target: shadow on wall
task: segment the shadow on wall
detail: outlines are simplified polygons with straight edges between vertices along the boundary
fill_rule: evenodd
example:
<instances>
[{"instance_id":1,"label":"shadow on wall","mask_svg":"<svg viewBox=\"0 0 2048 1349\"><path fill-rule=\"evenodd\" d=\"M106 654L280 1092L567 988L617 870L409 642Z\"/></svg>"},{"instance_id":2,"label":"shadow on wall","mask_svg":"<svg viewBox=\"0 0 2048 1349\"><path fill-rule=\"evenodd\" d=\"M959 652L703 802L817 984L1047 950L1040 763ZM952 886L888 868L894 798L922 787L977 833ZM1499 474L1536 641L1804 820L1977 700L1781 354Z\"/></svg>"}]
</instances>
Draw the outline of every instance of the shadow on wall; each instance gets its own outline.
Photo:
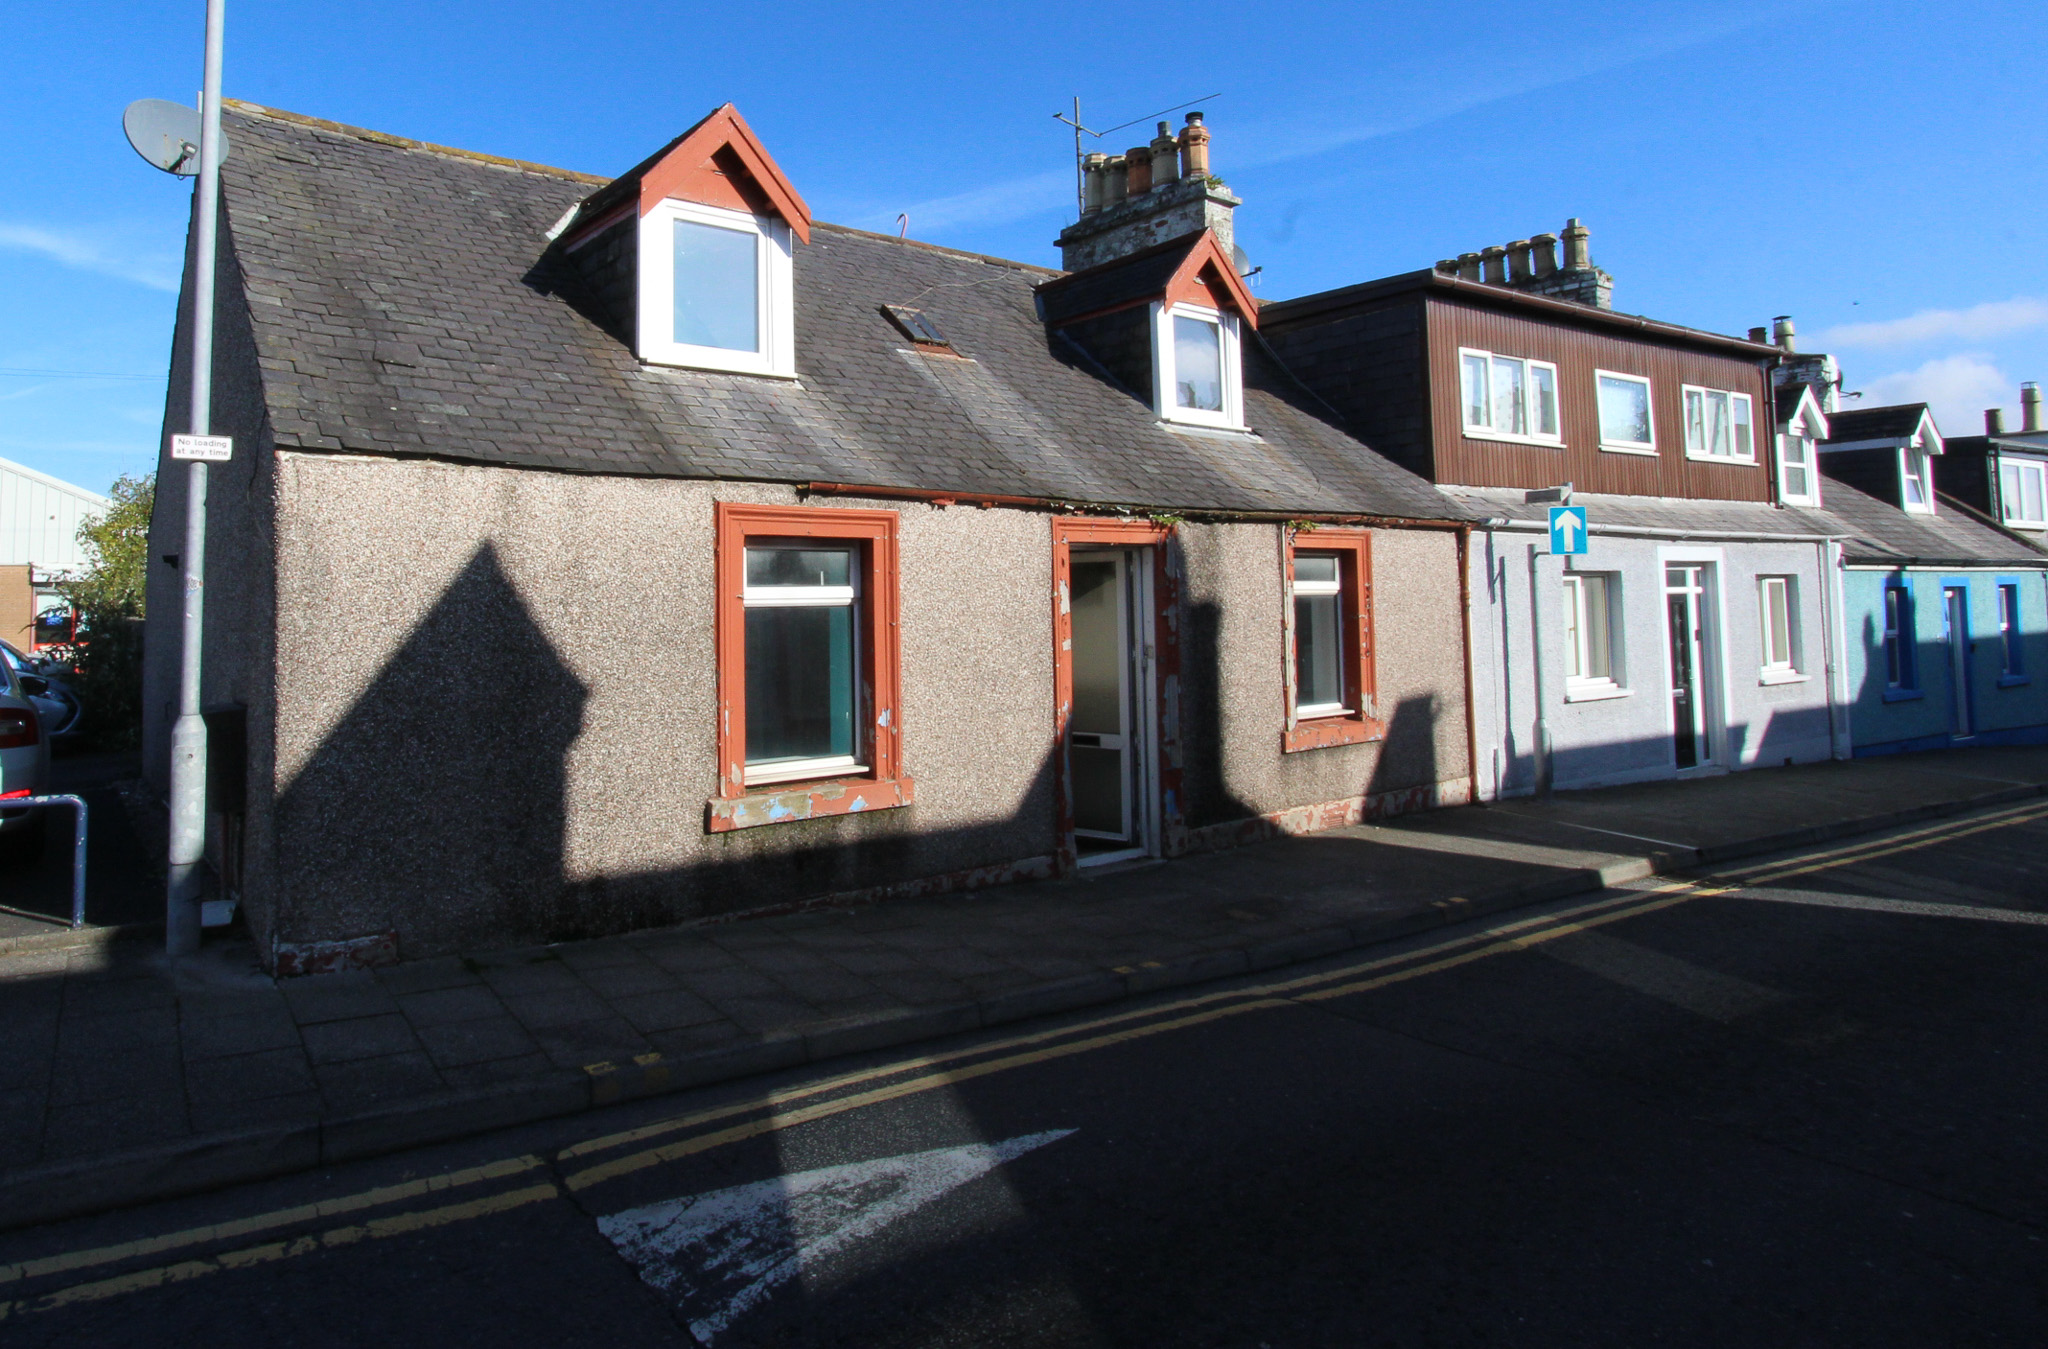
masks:
<instances>
[{"instance_id":1,"label":"shadow on wall","mask_svg":"<svg viewBox=\"0 0 2048 1349\"><path fill-rule=\"evenodd\" d=\"M1956 676L1957 657L1946 636L1945 588L1932 575L1915 575L1905 624L1917 634L1932 628L1945 634L1932 640L1918 638L1908 646L1897 683L1893 678L1893 653L1882 632L1882 614L1864 610L1860 622L1864 656L1863 678L1850 701L1855 754L1882 754L1944 748L1956 744L2041 743L2048 740L2048 682L2037 674L2036 663L2048 656L2048 639L2022 628L2019 679L2005 682L2004 636L1999 630L1967 630L1960 681ZM1971 607L1965 617L1982 622L1984 597L1972 586Z\"/></svg>"},{"instance_id":2,"label":"shadow on wall","mask_svg":"<svg viewBox=\"0 0 2048 1349\"><path fill-rule=\"evenodd\" d=\"M488 543L478 552L279 797L274 814L275 939L287 943L342 940L395 931L407 958L470 947L572 939L665 924L1049 855L1052 849L1053 762L1049 752L1036 767L1016 811L967 826L919 832L916 807L700 836L708 856L688 866L571 881L565 866L568 754L582 731L589 692L551 647ZM603 801L583 801L577 808L603 811ZM701 816L683 826L701 832Z\"/></svg>"}]
</instances>

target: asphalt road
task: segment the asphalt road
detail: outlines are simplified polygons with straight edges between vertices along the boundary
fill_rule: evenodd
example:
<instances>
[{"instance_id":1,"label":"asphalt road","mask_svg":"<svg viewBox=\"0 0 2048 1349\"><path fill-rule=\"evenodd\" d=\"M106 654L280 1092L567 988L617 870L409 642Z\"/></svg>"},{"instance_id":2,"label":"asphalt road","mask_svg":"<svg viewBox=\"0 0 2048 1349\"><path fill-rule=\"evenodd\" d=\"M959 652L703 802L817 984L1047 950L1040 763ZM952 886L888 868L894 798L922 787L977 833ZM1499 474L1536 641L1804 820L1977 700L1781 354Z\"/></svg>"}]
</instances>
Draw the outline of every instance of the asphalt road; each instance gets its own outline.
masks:
<instances>
[{"instance_id":1,"label":"asphalt road","mask_svg":"<svg viewBox=\"0 0 2048 1349\"><path fill-rule=\"evenodd\" d=\"M143 1345L1222 1345L1911 1345L2036 1345L2048 1340L2048 891L2048 806L2038 803L1541 909L1315 965L881 1056L0 1238L0 1339L10 1346Z\"/></svg>"}]
</instances>

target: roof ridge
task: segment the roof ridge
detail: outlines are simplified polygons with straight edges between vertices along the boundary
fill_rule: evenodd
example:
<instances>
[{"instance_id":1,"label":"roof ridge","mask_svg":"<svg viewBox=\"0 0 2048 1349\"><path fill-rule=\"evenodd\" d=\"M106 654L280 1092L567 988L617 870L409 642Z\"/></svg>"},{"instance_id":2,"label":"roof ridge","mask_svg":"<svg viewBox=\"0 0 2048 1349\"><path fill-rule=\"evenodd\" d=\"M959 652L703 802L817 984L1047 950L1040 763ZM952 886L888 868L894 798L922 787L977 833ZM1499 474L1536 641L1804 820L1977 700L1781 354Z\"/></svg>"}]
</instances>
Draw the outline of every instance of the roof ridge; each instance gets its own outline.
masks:
<instances>
[{"instance_id":1,"label":"roof ridge","mask_svg":"<svg viewBox=\"0 0 2048 1349\"><path fill-rule=\"evenodd\" d=\"M614 179L548 165L407 138L233 98L223 98L223 105L245 114L263 116L397 148L416 150L497 166L580 181L602 186L612 183ZM1055 276L1062 275L1061 269L899 237L820 220L815 225L839 232L910 246L991 264Z\"/></svg>"},{"instance_id":2,"label":"roof ridge","mask_svg":"<svg viewBox=\"0 0 2048 1349\"><path fill-rule=\"evenodd\" d=\"M820 220L813 223L816 227L894 244L924 249L948 255L1021 270L1039 272L1055 276L1063 275L1062 270L1012 259L930 243Z\"/></svg>"},{"instance_id":3,"label":"roof ridge","mask_svg":"<svg viewBox=\"0 0 2048 1349\"><path fill-rule=\"evenodd\" d=\"M605 177L543 164L401 137L365 128L270 107L239 99L223 98L223 105L245 114L258 115L393 147L427 152L502 167L602 185L613 181Z\"/></svg>"}]
</instances>

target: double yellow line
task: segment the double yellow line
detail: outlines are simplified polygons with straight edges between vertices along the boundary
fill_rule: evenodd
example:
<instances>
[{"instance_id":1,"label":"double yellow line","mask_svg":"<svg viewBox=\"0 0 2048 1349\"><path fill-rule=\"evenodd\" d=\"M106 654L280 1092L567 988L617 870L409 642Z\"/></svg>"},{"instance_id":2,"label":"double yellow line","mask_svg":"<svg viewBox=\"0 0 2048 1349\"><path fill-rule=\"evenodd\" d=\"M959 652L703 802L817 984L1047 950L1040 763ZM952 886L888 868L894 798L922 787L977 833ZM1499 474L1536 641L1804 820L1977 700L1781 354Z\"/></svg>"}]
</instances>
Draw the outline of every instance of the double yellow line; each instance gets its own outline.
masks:
<instances>
[{"instance_id":1,"label":"double yellow line","mask_svg":"<svg viewBox=\"0 0 2048 1349\"><path fill-rule=\"evenodd\" d=\"M531 1184L479 1198L370 1220L66 1287L50 1294L0 1303L0 1318L69 1307L356 1243L427 1230L577 1193L612 1180L743 1140L1017 1069L1259 1011L1350 997L1699 899L1878 859L2048 817L2048 804L2039 802L1806 854L1780 863L1715 879L1669 881L1636 887L1535 916L1505 921L1414 949L1315 974L1193 996L938 1054L911 1057L579 1142L554 1154L553 1166L567 1169L559 1181L531 1174L551 1164L532 1154L218 1224L0 1266L0 1287L300 1226L478 1184L531 1177ZM665 1138L671 1140L586 1166L581 1160Z\"/></svg>"}]
</instances>

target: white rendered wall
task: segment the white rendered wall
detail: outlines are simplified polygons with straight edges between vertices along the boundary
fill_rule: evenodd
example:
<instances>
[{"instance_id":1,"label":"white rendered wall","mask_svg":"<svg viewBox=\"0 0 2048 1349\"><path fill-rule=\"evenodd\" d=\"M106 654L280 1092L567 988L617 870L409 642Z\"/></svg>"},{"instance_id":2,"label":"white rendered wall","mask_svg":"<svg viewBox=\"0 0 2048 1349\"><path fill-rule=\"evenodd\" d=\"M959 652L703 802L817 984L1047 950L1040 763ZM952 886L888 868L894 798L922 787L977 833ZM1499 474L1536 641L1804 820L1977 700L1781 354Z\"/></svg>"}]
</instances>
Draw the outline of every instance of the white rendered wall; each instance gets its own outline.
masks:
<instances>
[{"instance_id":1,"label":"white rendered wall","mask_svg":"<svg viewBox=\"0 0 2048 1349\"><path fill-rule=\"evenodd\" d=\"M86 561L75 534L84 516L106 510L111 504L108 499L21 465L0 458L0 565L32 564L40 570L67 571L82 567Z\"/></svg>"}]
</instances>

